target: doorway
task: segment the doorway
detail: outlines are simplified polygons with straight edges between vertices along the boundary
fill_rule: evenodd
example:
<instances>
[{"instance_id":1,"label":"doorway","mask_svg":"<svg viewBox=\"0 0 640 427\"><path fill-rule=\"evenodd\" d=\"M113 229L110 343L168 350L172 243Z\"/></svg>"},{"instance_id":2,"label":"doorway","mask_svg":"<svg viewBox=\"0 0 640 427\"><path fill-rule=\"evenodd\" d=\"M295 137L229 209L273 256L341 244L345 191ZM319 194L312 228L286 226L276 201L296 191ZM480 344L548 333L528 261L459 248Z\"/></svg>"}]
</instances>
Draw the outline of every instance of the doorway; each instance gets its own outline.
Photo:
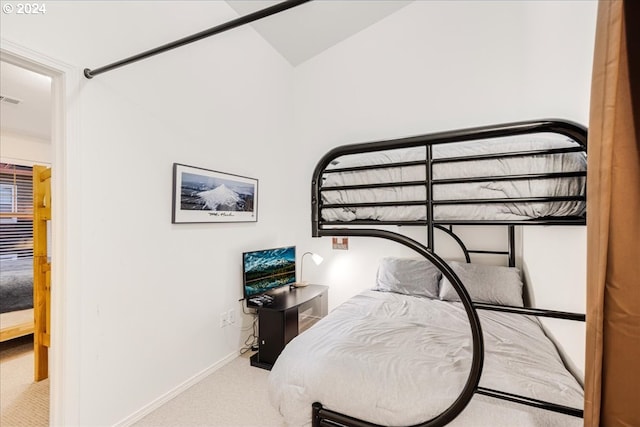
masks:
<instances>
[{"instance_id":1,"label":"doorway","mask_svg":"<svg viewBox=\"0 0 640 427\"><path fill-rule=\"evenodd\" d=\"M50 272L52 286L51 293L51 320L52 330L49 357L49 425L76 425L79 405L79 386L80 370L78 361L80 332L78 292L79 275L68 273L72 266L70 259L80 259L80 229L71 225L79 223L80 209L81 204L74 187L79 181L80 162L79 143L79 107L75 101L80 87L81 70L75 67L2 38L0 46L0 60L51 78L51 163L52 168L51 187L51 197L54 202L51 208L53 221L49 221L50 257L55 262Z\"/></svg>"},{"instance_id":2,"label":"doorway","mask_svg":"<svg viewBox=\"0 0 640 427\"><path fill-rule=\"evenodd\" d=\"M37 191L34 185L34 173L40 167L51 165L51 137L53 110L51 95L52 81L51 77L2 60L0 64L1 94L0 102L2 150L0 154L0 187L1 192L0 217L0 291L2 298L0 309L0 382L2 397L1 425L26 425L43 426L49 424L48 348L39 344L45 335L41 332L43 319L46 323L48 307L40 305L44 310L39 310L33 300L45 297L42 292L48 293L48 288L38 285L41 280L40 274L34 275L34 266L39 267L35 260L47 262L50 257L47 248L47 224L42 221L35 222L34 197ZM40 242L42 256L34 257L34 242Z\"/></svg>"}]
</instances>

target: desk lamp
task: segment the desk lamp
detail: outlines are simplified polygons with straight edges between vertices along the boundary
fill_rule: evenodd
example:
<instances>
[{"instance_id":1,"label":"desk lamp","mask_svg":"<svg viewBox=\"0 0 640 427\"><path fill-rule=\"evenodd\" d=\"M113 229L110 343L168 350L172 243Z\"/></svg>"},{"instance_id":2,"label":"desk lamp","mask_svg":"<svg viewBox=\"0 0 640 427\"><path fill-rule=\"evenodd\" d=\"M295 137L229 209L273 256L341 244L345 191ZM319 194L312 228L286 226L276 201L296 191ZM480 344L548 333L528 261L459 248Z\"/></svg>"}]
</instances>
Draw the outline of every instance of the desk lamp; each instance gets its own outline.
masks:
<instances>
[{"instance_id":1,"label":"desk lamp","mask_svg":"<svg viewBox=\"0 0 640 427\"><path fill-rule=\"evenodd\" d=\"M297 287L303 287L308 285L308 282L302 280L303 278L303 274L302 276L303 271L304 259L306 255L311 255L312 259L316 265L318 265L322 263L323 259L321 256L315 253L310 252L306 252L302 255L300 263L300 281L295 283L294 286Z\"/></svg>"}]
</instances>

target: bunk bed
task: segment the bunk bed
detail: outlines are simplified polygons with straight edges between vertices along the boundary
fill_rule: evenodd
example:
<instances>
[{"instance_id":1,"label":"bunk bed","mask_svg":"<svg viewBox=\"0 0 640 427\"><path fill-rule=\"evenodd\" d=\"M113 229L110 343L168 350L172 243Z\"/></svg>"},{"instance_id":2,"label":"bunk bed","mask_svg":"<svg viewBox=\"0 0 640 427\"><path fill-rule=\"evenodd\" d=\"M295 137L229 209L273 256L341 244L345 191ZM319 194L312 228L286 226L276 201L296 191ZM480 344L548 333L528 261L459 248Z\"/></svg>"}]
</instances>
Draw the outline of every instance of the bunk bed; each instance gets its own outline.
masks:
<instances>
[{"instance_id":1,"label":"bunk bed","mask_svg":"<svg viewBox=\"0 0 640 427\"><path fill-rule=\"evenodd\" d=\"M287 345L269 375L270 397L289 425L347 426L411 425L415 426L476 425L582 425L582 387L565 367L555 347L541 328L538 317L585 321L585 315L523 306L521 275L515 264L515 227L535 225L586 225L586 128L563 120L537 120L451 131L393 140L348 145L333 149L319 161L312 178L312 236L376 237L394 241L417 252L419 259L386 259L379 267L376 286L344 303L310 329ZM507 250L468 249L453 228L459 225L506 226ZM466 262L444 261L434 249L434 234L437 229L459 244ZM471 253L505 255L507 265L494 267L471 263ZM421 243L388 226L416 226L426 227L426 244Z\"/></svg>"},{"instance_id":2,"label":"bunk bed","mask_svg":"<svg viewBox=\"0 0 640 427\"><path fill-rule=\"evenodd\" d=\"M33 223L34 231L33 249L34 307L34 381L40 381L48 378L48 350L50 346L51 337L50 333L51 329L50 315L51 301L51 264L49 256L49 247L47 225L52 218L51 183L52 169L38 165L33 167L33 181L34 185L33 198L33 211L34 219Z\"/></svg>"},{"instance_id":3,"label":"bunk bed","mask_svg":"<svg viewBox=\"0 0 640 427\"><path fill-rule=\"evenodd\" d=\"M48 346L49 314L50 301L49 294L50 265L47 254L47 221L51 219L51 169L43 166L34 166L32 171L33 211L26 213L9 213L6 217L19 217L33 222L33 257L22 258L1 261L0 284L0 297L2 301L2 311L0 315L0 342L9 340L30 334L34 334L37 363L46 364L46 346Z\"/></svg>"}]
</instances>

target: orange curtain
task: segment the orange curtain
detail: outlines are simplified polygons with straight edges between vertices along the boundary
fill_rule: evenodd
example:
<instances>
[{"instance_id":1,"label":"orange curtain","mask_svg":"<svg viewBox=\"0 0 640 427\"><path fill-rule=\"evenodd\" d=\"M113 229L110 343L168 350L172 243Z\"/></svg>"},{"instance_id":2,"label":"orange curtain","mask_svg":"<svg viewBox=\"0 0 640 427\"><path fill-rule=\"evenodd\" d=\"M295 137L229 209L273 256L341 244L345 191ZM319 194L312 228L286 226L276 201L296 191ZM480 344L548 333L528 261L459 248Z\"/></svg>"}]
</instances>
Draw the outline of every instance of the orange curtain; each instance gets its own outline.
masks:
<instances>
[{"instance_id":1,"label":"orange curtain","mask_svg":"<svg viewBox=\"0 0 640 427\"><path fill-rule=\"evenodd\" d=\"M598 9L591 101L588 149L587 266L587 332L585 378L585 426L640 426L640 162L638 133L640 129L639 59L640 45L638 34L640 27L639 2L635 0L601 0Z\"/></svg>"}]
</instances>

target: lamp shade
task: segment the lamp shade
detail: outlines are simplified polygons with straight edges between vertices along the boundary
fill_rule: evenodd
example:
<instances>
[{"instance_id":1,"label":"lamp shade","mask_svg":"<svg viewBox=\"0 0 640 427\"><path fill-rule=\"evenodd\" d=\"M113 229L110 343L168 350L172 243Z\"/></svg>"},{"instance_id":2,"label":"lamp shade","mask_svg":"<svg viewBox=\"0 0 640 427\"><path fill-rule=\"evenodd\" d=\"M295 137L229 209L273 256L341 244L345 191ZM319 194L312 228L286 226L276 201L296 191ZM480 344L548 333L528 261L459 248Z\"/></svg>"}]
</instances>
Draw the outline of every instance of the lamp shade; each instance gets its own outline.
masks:
<instances>
[{"instance_id":1,"label":"lamp shade","mask_svg":"<svg viewBox=\"0 0 640 427\"><path fill-rule=\"evenodd\" d=\"M323 261L323 257L318 254L314 253L311 253L312 258L313 260L316 265L320 265Z\"/></svg>"}]
</instances>

